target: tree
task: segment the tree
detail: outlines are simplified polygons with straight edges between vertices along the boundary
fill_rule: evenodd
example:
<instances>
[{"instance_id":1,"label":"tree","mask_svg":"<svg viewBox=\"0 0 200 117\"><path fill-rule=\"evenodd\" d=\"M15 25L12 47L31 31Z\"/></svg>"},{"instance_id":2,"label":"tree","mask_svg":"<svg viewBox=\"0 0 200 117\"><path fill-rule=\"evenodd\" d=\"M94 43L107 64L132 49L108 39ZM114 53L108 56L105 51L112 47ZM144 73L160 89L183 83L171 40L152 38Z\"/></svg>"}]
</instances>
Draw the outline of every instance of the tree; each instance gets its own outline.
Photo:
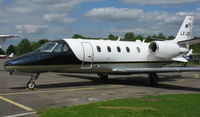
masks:
<instances>
[{"instance_id":1,"label":"tree","mask_svg":"<svg viewBox=\"0 0 200 117\"><path fill-rule=\"evenodd\" d=\"M75 39L84 39L84 37L79 34L74 34L72 38Z\"/></svg>"},{"instance_id":2,"label":"tree","mask_svg":"<svg viewBox=\"0 0 200 117\"><path fill-rule=\"evenodd\" d=\"M168 36L168 38L166 39L171 40L175 39L175 36L171 35L173 36Z\"/></svg>"},{"instance_id":3,"label":"tree","mask_svg":"<svg viewBox=\"0 0 200 117\"><path fill-rule=\"evenodd\" d=\"M9 55L12 53L16 54L16 47L14 45L10 45L6 51L6 54Z\"/></svg>"},{"instance_id":4,"label":"tree","mask_svg":"<svg viewBox=\"0 0 200 117\"><path fill-rule=\"evenodd\" d=\"M4 50L0 48L0 54L5 54L5 51Z\"/></svg>"},{"instance_id":5,"label":"tree","mask_svg":"<svg viewBox=\"0 0 200 117\"><path fill-rule=\"evenodd\" d=\"M109 34L108 37L109 40L117 40L118 38L119 37L112 34Z\"/></svg>"},{"instance_id":6,"label":"tree","mask_svg":"<svg viewBox=\"0 0 200 117\"><path fill-rule=\"evenodd\" d=\"M139 40L143 41L144 37L140 35L137 35L135 38L135 40Z\"/></svg>"},{"instance_id":7,"label":"tree","mask_svg":"<svg viewBox=\"0 0 200 117\"><path fill-rule=\"evenodd\" d=\"M134 41L135 37L134 33L133 32L129 32L125 34L124 37L124 41Z\"/></svg>"},{"instance_id":8,"label":"tree","mask_svg":"<svg viewBox=\"0 0 200 117\"><path fill-rule=\"evenodd\" d=\"M166 38L163 33L159 33L157 37L160 39L166 39Z\"/></svg>"},{"instance_id":9,"label":"tree","mask_svg":"<svg viewBox=\"0 0 200 117\"><path fill-rule=\"evenodd\" d=\"M32 47L30 41L27 39L23 39L17 46L17 55L21 55L29 52L32 51Z\"/></svg>"},{"instance_id":10,"label":"tree","mask_svg":"<svg viewBox=\"0 0 200 117\"><path fill-rule=\"evenodd\" d=\"M40 43L42 45L43 45L48 42L50 41L47 39L42 39L37 42Z\"/></svg>"}]
</instances>

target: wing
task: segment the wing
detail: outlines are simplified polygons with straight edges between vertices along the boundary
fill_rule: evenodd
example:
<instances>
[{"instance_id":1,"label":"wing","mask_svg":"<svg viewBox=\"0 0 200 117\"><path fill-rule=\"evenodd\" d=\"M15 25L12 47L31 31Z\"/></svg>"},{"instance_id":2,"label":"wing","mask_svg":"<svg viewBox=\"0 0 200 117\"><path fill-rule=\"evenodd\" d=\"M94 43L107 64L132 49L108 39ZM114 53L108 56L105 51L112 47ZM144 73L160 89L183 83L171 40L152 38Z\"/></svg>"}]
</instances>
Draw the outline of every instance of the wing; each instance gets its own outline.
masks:
<instances>
[{"instance_id":1,"label":"wing","mask_svg":"<svg viewBox=\"0 0 200 117\"><path fill-rule=\"evenodd\" d=\"M0 35L0 39L4 39L13 38L20 37L17 35Z\"/></svg>"},{"instance_id":2,"label":"wing","mask_svg":"<svg viewBox=\"0 0 200 117\"><path fill-rule=\"evenodd\" d=\"M6 40L10 38L15 38L20 36L17 35L0 35L0 48L2 48L2 46Z\"/></svg>"},{"instance_id":3,"label":"wing","mask_svg":"<svg viewBox=\"0 0 200 117\"><path fill-rule=\"evenodd\" d=\"M135 68L119 69L117 68L113 69L113 72L124 73L158 73L173 72L189 72L200 71L200 67L165 67L161 68Z\"/></svg>"}]
</instances>

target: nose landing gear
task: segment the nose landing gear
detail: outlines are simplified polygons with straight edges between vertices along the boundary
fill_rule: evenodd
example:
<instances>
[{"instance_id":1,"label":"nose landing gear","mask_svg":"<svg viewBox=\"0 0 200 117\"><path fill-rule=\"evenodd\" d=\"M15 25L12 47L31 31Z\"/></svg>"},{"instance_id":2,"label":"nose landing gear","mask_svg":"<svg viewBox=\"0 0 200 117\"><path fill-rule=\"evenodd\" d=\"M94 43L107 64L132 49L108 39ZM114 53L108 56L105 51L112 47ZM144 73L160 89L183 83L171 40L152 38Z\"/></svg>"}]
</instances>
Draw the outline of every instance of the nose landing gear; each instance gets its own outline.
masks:
<instances>
[{"instance_id":1,"label":"nose landing gear","mask_svg":"<svg viewBox=\"0 0 200 117\"><path fill-rule=\"evenodd\" d=\"M27 83L26 87L29 89L34 90L36 86L35 82L33 81L36 80L37 80L40 74L41 73L34 73L36 74L32 74L31 77L31 78Z\"/></svg>"}]
</instances>

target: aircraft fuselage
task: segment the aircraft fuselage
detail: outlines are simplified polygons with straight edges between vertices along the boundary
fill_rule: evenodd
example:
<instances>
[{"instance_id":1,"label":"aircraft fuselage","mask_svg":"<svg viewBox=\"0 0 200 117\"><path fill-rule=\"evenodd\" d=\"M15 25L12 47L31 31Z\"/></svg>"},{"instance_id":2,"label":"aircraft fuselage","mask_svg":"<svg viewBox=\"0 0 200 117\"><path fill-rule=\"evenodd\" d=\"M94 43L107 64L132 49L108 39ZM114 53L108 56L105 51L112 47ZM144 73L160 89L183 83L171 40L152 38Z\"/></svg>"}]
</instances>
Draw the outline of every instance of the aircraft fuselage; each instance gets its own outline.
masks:
<instances>
[{"instance_id":1,"label":"aircraft fuselage","mask_svg":"<svg viewBox=\"0 0 200 117\"><path fill-rule=\"evenodd\" d=\"M113 70L115 68L156 68L161 67L167 64L173 62L170 60L162 59L154 56L149 53L149 43L145 43L140 41L134 42L115 41L105 40L92 40L70 39L62 39L64 40L52 41L56 45L52 45L52 50L47 51L42 49L42 51L38 50L32 52L18 57L6 62L4 66L6 71L13 72L39 73L48 72L52 72L85 73L105 73L116 74Z\"/></svg>"}]
</instances>

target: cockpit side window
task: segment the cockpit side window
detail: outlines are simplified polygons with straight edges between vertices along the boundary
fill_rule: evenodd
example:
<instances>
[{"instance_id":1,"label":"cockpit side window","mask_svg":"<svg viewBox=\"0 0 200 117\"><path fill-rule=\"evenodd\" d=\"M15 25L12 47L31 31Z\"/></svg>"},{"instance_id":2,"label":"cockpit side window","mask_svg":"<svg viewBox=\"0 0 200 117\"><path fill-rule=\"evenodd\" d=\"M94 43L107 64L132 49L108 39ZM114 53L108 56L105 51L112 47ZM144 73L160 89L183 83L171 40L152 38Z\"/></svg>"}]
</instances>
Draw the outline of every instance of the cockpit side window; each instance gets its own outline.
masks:
<instances>
[{"instance_id":1,"label":"cockpit side window","mask_svg":"<svg viewBox=\"0 0 200 117\"><path fill-rule=\"evenodd\" d=\"M63 52L68 52L68 48L67 45L63 45Z\"/></svg>"},{"instance_id":2,"label":"cockpit side window","mask_svg":"<svg viewBox=\"0 0 200 117\"><path fill-rule=\"evenodd\" d=\"M57 45L53 50L53 52L62 52L63 50L63 44L58 43Z\"/></svg>"},{"instance_id":3,"label":"cockpit side window","mask_svg":"<svg viewBox=\"0 0 200 117\"><path fill-rule=\"evenodd\" d=\"M59 43L57 45L53 50L53 52L68 52L68 48L67 45Z\"/></svg>"}]
</instances>

